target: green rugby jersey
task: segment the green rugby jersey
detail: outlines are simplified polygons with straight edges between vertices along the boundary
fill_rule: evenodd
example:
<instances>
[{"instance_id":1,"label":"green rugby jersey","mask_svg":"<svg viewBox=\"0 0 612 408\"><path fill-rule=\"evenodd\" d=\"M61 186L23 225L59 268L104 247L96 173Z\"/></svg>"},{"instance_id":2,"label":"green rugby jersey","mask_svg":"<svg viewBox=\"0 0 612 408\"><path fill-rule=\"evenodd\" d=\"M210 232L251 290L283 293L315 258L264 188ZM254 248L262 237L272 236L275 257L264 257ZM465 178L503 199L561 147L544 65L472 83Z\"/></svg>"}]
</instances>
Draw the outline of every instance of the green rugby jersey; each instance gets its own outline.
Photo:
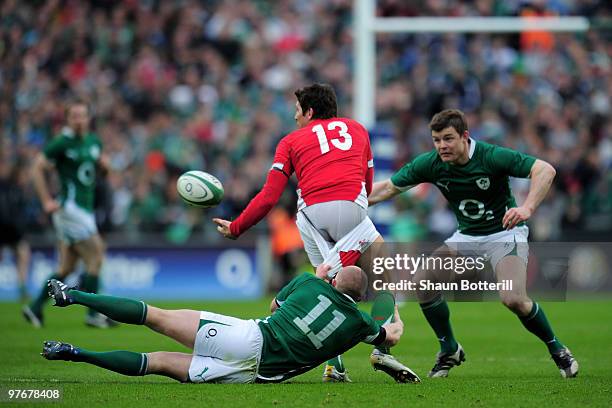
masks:
<instances>
[{"instance_id":1,"label":"green rugby jersey","mask_svg":"<svg viewBox=\"0 0 612 408\"><path fill-rule=\"evenodd\" d=\"M524 178L528 177L536 158L513 150L470 139L470 160L464 165L451 165L442 161L436 150L418 155L412 162L406 164L391 177L391 182L401 190L405 190L417 184L427 182L435 184L448 201L457 219L459 231L464 234L479 236L492 234L504 230L502 223L505 212L516 205L509 183L509 176Z\"/></svg>"},{"instance_id":2,"label":"green rugby jersey","mask_svg":"<svg viewBox=\"0 0 612 408\"><path fill-rule=\"evenodd\" d=\"M43 152L46 158L56 166L61 185L60 200L63 206L67 201L73 201L83 209L93 213L94 205L94 193L96 174L96 164L100 158L102 146L100 141L94 133L89 132L81 137L75 136L70 129L66 128L45 146Z\"/></svg>"},{"instance_id":3,"label":"green rugby jersey","mask_svg":"<svg viewBox=\"0 0 612 408\"><path fill-rule=\"evenodd\" d=\"M276 299L280 306L271 316L257 321L263 336L263 346L258 375L259 379L265 381L282 381L312 369L327 360L343 353L361 341L374 344L383 340L380 328L369 315L359 310L355 302L347 296L336 290L333 286L309 273L304 273L294 279L277 294Z\"/></svg>"}]
</instances>

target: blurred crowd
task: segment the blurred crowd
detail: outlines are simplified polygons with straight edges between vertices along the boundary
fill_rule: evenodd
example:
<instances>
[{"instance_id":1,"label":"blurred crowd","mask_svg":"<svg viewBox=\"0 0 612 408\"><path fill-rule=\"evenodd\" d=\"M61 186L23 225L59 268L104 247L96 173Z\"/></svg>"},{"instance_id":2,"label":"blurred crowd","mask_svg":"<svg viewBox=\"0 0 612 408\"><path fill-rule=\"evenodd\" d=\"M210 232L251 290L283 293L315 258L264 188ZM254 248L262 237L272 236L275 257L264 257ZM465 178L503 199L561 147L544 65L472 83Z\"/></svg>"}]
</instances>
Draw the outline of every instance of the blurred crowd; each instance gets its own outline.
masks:
<instances>
[{"instance_id":1,"label":"blurred crowd","mask_svg":"<svg viewBox=\"0 0 612 408\"><path fill-rule=\"evenodd\" d=\"M342 116L351 116L353 63L352 0L277 1L227 0L212 1L104 0L51 0L26 2L5 0L0 3L0 157L22 168L63 125L63 102L77 97L91 104L92 126L101 138L115 170L99 183L98 218L103 230L133 233L159 231L178 243L196 231L215 235L210 216L235 217L263 184L277 141L294 128L294 89L314 81L331 83L336 89ZM609 31L591 31L581 34L526 33L519 35L418 35L398 34L377 36L377 126L391 130L396 148L395 167L432 148L427 123L432 114L446 107L457 107L468 113L471 135L476 139L506 145L550 161L559 171L553 190L532 222L536 239L559 239L565 230L612 230L612 129L610 98L612 87L612 48ZM609 16L608 1L582 0L515 1L379 0L378 14L384 16L566 15ZM433 189L406 196L395 205L402 216L391 233L401 238L401 227L435 235L455 226L440 196ZM202 169L216 175L225 185L226 197L220 206L206 213L190 209L180 202L174 189L177 176L187 169ZM19 177L29 198L25 211L30 232L46 230L49 222L40 212L26 177ZM288 191L280 205L291 215L294 196ZM519 196L527 193L524 182L514 185Z\"/></svg>"}]
</instances>

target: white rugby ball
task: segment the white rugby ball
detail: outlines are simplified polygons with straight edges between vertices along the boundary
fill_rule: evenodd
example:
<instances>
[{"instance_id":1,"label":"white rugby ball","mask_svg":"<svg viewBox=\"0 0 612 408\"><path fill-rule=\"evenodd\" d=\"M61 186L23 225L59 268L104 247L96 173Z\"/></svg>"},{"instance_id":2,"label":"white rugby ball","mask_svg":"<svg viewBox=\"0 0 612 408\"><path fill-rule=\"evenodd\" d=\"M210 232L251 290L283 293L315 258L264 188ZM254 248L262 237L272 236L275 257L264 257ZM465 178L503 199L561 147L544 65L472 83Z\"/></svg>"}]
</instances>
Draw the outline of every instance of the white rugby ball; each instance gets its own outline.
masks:
<instances>
[{"instance_id":1,"label":"white rugby ball","mask_svg":"<svg viewBox=\"0 0 612 408\"><path fill-rule=\"evenodd\" d=\"M220 181L211 174L201 171L192 170L185 173L180 176L177 181L177 190L180 197L187 203L193 206L204 208L214 207L220 203L224 194L224 189Z\"/></svg>"}]
</instances>

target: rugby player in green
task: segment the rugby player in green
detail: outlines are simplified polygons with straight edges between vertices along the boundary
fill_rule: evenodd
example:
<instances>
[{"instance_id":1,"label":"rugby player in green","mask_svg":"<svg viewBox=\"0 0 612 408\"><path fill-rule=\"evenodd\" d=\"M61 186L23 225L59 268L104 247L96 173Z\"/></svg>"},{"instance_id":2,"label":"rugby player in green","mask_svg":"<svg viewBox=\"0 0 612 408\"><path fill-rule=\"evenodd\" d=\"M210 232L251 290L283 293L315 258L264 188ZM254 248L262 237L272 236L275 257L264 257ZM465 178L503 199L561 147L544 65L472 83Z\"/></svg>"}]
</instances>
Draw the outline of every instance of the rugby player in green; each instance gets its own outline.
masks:
<instances>
[{"instance_id":1,"label":"rugby player in green","mask_svg":"<svg viewBox=\"0 0 612 408\"><path fill-rule=\"evenodd\" d=\"M33 181L44 211L51 215L58 238L59 261L58 270L49 279L62 279L74 271L79 259L83 261L85 268L85 274L82 279L81 287L84 291L95 293L99 287L99 276L104 254L104 243L98 233L94 213L94 193L96 178L96 166L100 165L108 171L108 161L102 153L102 145L97 136L89 130L90 117L88 107L84 102L77 101L69 104L66 110L66 118L67 124L57 136L46 145L43 151L36 157L32 171ZM43 325L43 306L48 298L46 281L38 296L28 305L23 308L23 316L37 328ZM102 328L112 327L116 323L90 309L85 321L88 326ZM58 173L61 186L59 200L54 199L50 193L45 175L54 170Z\"/></svg>"},{"instance_id":2,"label":"rugby player in green","mask_svg":"<svg viewBox=\"0 0 612 408\"><path fill-rule=\"evenodd\" d=\"M499 292L502 303L517 315L524 327L544 342L563 377L575 377L578 372L578 364L569 350L556 337L541 307L526 295L526 276L528 249L527 241L528 227L523 223L529 219L548 192L555 175L555 169L546 162L513 150L473 140L469 136L466 119L460 110L449 109L438 113L432 119L430 127L435 149L420 155L404 166L389 179L375 183L368 199L370 205L389 199L418 184L427 182L436 185L450 204L458 223L458 231L445 241L445 245L438 251L456 253L460 243L467 243L477 252L490 254L490 262L499 282L506 279L513 281L513 290ZM429 377L446 377L450 369L465 360L465 354L461 346L454 338L450 322L448 306L441 293L434 291L417 291L417 297L423 313L439 340L441 348L433 368L429 373ZM509 185L509 176L531 179L529 192L523 205L517 207ZM418 271L416 279L431 277L427 271Z\"/></svg>"},{"instance_id":3,"label":"rugby player in green","mask_svg":"<svg viewBox=\"0 0 612 408\"><path fill-rule=\"evenodd\" d=\"M347 266L337 273L331 284L308 273L296 277L278 293L271 305L272 315L262 319L246 320L203 311L187 310L163 310L135 300L86 293L69 288L60 281L52 280L48 282L49 294L60 307L78 304L93 308L112 319L123 323L145 325L193 350L192 354L173 352L136 353L127 351L93 352L64 343L53 341L44 342L42 356L50 360L61 360L90 363L126 375L137 376L156 374L167 376L182 382L250 383L257 382L280 382L303 373L348 350L362 341L370 344L392 346L398 342L403 332L403 324L395 307L395 321L379 326L371 316L359 310L356 303L365 293L367 278L362 270L355 266ZM419 377L411 370L405 369L400 382L420 382ZM323 264L317 269L332 268Z\"/></svg>"}]
</instances>

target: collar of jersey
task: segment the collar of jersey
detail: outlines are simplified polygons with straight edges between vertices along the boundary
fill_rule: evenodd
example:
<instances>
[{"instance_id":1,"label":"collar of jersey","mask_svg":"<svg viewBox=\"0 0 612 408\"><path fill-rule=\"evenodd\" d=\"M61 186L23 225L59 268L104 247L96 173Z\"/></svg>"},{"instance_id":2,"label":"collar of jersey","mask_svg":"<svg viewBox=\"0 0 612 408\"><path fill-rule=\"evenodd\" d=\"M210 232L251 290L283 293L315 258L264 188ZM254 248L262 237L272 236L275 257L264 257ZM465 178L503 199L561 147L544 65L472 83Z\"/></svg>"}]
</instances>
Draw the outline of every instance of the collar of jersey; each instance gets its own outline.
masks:
<instances>
[{"instance_id":1,"label":"collar of jersey","mask_svg":"<svg viewBox=\"0 0 612 408\"><path fill-rule=\"evenodd\" d=\"M476 141L470 137L469 140L469 144L468 161L464 164L457 164L453 165L449 163L444 163L447 169L451 166L455 166L457 168L462 168L468 165L474 154L476 147Z\"/></svg>"},{"instance_id":2,"label":"collar of jersey","mask_svg":"<svg viewBox=\"0 0 612 408\"><path fill-rule=\"evenodd\" d=\"M476 145L476 141L472 138L471 137L469 138L470 142L469 152L468 156L470 160L471 159L475 151Z\"/></svg>"},{"instance_id":3,"label":"collar of jersey","mask_svg":"<svg viewBox=\"0 0 612 408\"><path fill-rule=\"evenodd\" d=\"M61 132L63 136L68 138L73 139L75 135L74 131L69 127L68 126L64 126L61 131Z\"/></svg>"},{"instance_id":4,"label":"collar of jersey","mask_svg":"<svg viewBox=\"0 0 612 408\"><path fill-rule=\"evenodd\" d=\"M353 298L348 295L344 293L340 292L343 295L349 299L352 303L356 304L356 302Z\"/></svg>"}]
</instances>

